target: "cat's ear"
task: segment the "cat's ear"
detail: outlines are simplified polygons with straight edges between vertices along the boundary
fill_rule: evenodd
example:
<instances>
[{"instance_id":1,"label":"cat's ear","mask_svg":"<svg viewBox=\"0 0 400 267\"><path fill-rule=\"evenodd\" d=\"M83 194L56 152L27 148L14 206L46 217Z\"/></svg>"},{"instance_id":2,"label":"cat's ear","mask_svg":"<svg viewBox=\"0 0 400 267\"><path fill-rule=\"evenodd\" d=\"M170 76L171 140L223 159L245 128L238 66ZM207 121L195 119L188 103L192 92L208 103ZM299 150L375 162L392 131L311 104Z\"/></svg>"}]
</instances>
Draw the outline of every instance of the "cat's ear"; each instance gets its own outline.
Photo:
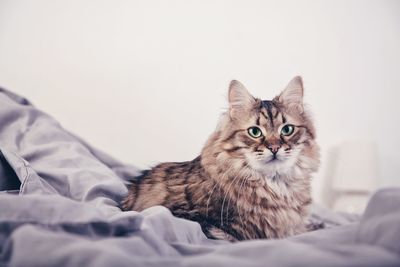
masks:
<instances>
[{"instance_id":1,"label":"cat's ear","mask_svg":"<svg viewBox=\"0 0 400 267\"><path fill-rule=\"evenodd\" d=\"M279 96L277 97L279 102L281 102L285 107L294 112L302 113L304 111L303 104L303 95L304 91L302 78L299 76L295 76L289 83Z\"/></svg>"},{"instance_id":2,"label":"cat's ear","mask_svg":"<svg viewBox=\"0 0 400 267\"><path fill-rule=\"evenodd\" d=\"M232 80L229 86L229 91L228 95L229 103L229 110L231 118L234 118L238 116L243 112L245 112L251 110L256 102L255 98L250 94L243 84L236 80Z\"/></svg>"}]
</instances>

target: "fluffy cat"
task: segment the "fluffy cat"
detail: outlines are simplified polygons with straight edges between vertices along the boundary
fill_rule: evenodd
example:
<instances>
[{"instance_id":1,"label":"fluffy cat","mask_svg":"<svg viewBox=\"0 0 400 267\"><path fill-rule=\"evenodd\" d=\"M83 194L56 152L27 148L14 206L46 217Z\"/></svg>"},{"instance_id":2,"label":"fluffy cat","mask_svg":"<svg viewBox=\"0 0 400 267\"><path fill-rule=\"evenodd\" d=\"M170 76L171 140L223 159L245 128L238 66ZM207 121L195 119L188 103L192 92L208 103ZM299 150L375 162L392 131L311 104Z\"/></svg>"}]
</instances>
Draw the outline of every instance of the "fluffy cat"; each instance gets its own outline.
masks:
<instances>
[{"instance_id":1,"label":"fluffy cat","mask_svg":"<svg viewBox=\"0 0 400 267\"><path fill-rule=\"evenodd\" d=\"M301 77L294 77L280 95L271 100L263 100L253 97L239 81L231 81L229 88L229 109L222 116L216 130L212 133L198 157L191 161L176 163L162 163L134 178L129 186L129 193L122 203L122 209L141 211L156 204L168 207L175 216L199 222L206 236L215 239L222 239L231 241L266 238L282 238L306 231L305 222L311 200L310 175L317 170L319 163L319 148L315 140L315 130L310 116L303 103L303 85Z\"/></svg>"}]
</instances>

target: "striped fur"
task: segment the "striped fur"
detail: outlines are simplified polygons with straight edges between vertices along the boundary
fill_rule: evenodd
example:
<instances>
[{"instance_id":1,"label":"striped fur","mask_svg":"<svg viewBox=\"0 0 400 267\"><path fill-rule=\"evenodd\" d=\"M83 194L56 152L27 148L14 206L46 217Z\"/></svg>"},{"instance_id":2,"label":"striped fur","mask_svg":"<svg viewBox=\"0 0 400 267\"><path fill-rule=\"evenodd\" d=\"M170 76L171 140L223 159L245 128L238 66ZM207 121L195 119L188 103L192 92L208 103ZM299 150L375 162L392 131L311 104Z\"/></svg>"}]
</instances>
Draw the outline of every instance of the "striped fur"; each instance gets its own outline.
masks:
<instances>
[{"instance_id":1,"label":"striped fur","mask_svg":"<svg viewBox=\"0 0 400 267\"><path fill-rule=\"evenodd\" d=\"M311 174L317 170L319 163L319 148L315 141L315 130L308 112L303 106L303 85L300 77L295 77L280 95L269 101L263 101L250 95L243 85L236 81L232 82L229 89L229 110L223 114L215 132L210 136L199 157L191 161L176 163L162 163L136 177L129 187L129 193L122 203L123 209L140 211L155 205L162 205L170 209L175 216L199 222L207 237L232 241L265 238L281 238L300 233L305 232L305 219L308 214L308 208L312 201L310 184ZM295 131L289 136L283 136L279 133L285 124L295 125ZM248 127L257 126L262 130L262 136L258 138L251 137L248 132ZM275 156L270 148L279 148Z\"/></svg>"}]
</instances>

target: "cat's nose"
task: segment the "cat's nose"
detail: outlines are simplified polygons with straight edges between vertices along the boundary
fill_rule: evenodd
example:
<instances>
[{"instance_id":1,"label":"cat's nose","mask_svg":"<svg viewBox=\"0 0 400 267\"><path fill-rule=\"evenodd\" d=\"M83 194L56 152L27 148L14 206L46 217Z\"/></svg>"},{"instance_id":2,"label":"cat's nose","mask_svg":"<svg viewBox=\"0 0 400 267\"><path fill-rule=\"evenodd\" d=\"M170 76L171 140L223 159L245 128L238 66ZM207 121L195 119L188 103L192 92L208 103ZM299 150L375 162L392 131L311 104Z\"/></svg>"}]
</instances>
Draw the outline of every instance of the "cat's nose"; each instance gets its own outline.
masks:
<instances>
[{"instance_id":1,"label":"cat's nose","mask_svg":"<svg viewBox=\"0 0 400 267\"><path fill-rule=\"evenodd\" d=\"M280 148L280 145L269 145L268 148L273 154L276 154Z\"/></svg>"}]
</instances>

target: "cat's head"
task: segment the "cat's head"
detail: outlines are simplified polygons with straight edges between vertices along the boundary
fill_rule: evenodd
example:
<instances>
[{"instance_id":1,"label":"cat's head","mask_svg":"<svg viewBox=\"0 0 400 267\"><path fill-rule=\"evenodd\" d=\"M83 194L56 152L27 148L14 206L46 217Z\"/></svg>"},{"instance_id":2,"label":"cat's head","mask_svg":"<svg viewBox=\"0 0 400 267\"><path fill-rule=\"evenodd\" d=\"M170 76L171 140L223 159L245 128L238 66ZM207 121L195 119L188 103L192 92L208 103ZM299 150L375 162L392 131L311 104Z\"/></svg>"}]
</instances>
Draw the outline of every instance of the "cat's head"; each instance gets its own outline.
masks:
<instances>
[{"instance_id":1,"label":"cat's head","mask_svg":"<svg viewBox=\"0 0 400 267\"><path fill-rule=\"evenodd\" d=\"M234 80L230 83L228 96L229 100L229 110L224 114L216 131L206 146L205 151L212 150L216 161L225 164L225 168L248 169L264 176L273 177L277 174L283 174L293 171L296 165L300 168L308 168L310 172L315 171L319 162L318 146L315 141L315 130L311 119L303 103L303 83L301 77L294 77L280 94L271 100L263 100L253 97L240 82Z\"/></svg>"}]
</instances>

